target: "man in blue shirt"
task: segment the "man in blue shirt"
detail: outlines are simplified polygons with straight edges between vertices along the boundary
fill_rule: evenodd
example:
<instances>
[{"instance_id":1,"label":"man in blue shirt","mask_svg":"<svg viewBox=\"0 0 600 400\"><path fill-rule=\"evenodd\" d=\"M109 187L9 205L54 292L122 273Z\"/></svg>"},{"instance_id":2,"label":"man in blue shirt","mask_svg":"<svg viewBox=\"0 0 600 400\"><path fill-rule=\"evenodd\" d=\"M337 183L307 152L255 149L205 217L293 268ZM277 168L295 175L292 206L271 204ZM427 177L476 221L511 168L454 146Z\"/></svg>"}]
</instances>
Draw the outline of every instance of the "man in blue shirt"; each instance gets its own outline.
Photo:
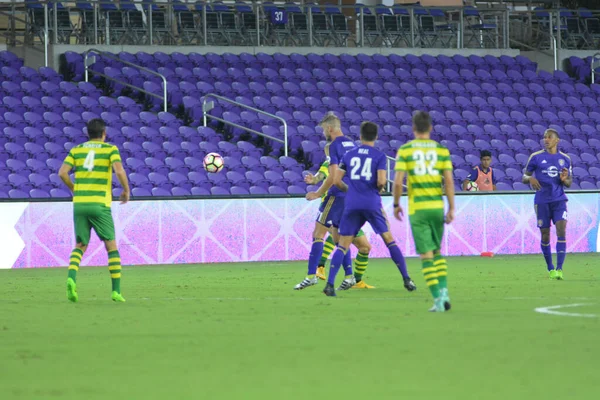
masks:
<instances>
[{"instance_id":1,"label":"man in blue shirt","mask_svg":"<svg viewBox=\"0 0 600 400\"><path fill-rule=\"evenodd\" d=\"M382 205L380 193L387 181L386 160L386 155L374 147L378 132L378 127L372 122L363 122L361 126L361 146L350 150L343 155L334 179L334 183L338 191L346 193L344 208L339 227L339 242L332 259L327 284L323 292L328 296L336 296L334 286L336 274L339 270L343 260L349 253L348 249L354 238L365 223L369 222L375 232L381 235L390 252L390 256L397 266L403 276L405 289L412 291L417 288L408 275L404 258L399 248L396 244L389 230L389 224Z\"/></svg>"},{"instance_id":2,"label":"man in blue shirt","mask_svg":"<svg viewBox=\"0 0 600 400\"><path fill-rule=\"evenodd\" d=\"M565 187L569 188L572 183L572 164L569 156L557 150L559 139L559 133L551 128L544 132L544 150L533 153L528 160L523 177L523 183L529 184L536 191L534 202L538 226L542 234L541 247L548 268L550 279L563 279L563 273L562 269L566 254L567 197L564 191ZM550 243L550 229L551 223L555 223L557 238L556 250L557 254L557 269L553 264Z\"/></svg>"}]
</instances>

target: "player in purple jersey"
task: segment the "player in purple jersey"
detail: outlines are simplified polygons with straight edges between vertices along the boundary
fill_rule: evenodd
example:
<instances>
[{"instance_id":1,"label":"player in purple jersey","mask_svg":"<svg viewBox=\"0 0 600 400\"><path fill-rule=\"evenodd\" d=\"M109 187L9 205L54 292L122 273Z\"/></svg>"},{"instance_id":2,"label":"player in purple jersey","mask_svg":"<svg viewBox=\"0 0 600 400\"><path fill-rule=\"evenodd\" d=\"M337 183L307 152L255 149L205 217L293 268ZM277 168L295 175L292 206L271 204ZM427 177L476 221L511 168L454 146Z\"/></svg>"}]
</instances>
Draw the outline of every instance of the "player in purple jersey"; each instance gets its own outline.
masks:
<instances>
[{"instance_id":1,"label":"player in purple jersey","mask_svg":"<svg viewBox=\"0 0 600 400\"><path fill-rule=\"evenodd\" d=\"M405 261L400 249L396 244L390 232L388 220L383 209L380 193L387 181L386 161L386 155L374 147L378 132L378 126L371 122L363 122L361 126L361 146L346 152L339 163L339 168L334 178L335 187L342 192L347 192L339 229L339 241L331 262L330 271L327 284L323 292L328 296L336 296L334 286L336 274L339 270L343 260L349 253L348 249L354 238L365 223L369 222L375 233L380 234L389 250L391 258L395 263L403 276L405 289L412 291L417 288L408 275Z\"/></svg>"},{"instance_id":2,"label":"player in purple jersey","mask_svg":"<svg viewBox=\"0 0 600 400\"><path fill-rule=\"evenodd\" d=\"M325 234L330 230L337 244L339 238L337 232L344 207L345 193L333 186L333 180L342 157L349 150L356 147L353 141L342 133L340 119L331 112L326 114L320 123L324 134L329 143L324 149L329 163L329 175L317 191L307 193L306 199L310 201L318 199L327 194L321 203L313 234L313 240L308 262L308 273L306 278L294 287L296 291L315 285L318 281L316 274L318 265L323 251ZM338 289L343 290L349 289L356 284L356 280L352 273L352 262L350 252L343 259L345 278L342 284ZM360 253L371 247L364 235L357 244Z\"/></svg>"},{"instance_id":3,"label":"player in purple jersey","mask_svg":"<svg viewBox=\"0 0 600 400\"><path fill-rule=\"evenodd\" d=\"M562 269L566 254L567 197L564 191L565 187L569 188L572 183L572 166L570 157L566 154L558 151L559 136L558 132L552 129L547 129L544 134L544 150L533 153L530 157L525 168L523 179L523 183L528 184L536 191L534 200L534 204L538 226L541 232L541 248L548 268L550 279L563 280L563 273ZM556 270L553 264L550 243L550 229L551 223L555 223L557 238L556 250L557 254L557 263Z\"/></svg>"}]
</instances>

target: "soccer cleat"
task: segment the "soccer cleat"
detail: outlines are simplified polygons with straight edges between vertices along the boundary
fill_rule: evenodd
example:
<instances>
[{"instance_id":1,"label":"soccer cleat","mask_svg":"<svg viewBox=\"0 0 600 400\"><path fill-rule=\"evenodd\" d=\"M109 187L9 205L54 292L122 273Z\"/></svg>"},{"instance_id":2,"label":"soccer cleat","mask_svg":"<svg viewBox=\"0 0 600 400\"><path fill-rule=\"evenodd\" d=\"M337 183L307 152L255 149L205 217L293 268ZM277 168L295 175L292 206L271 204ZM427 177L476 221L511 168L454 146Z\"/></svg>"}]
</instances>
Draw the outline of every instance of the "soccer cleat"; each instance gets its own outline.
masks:
<instances>
[{"instance_id":1,"label":"soccer cleat","mask_svg":"<svg viewBox=\"0 0 600 400\"><path fill-rule=\"evenodd\" d=\"M414 282L408 277L403 279L404 281L404 286L406 290L410 292L413 291L417 290L417 288Z\"/></svg>"},{"instance_id":2,"label":"soccer cleat","mask_svg":"<svg viewBox=\"0 0 600 400\"><path fill-rule=\"evenodd\" d=\"M332 284L327 283L325 289L324 287L323 293L327 296L331 297L335 297L336 296L336 292Z\"/></svg>"},{"instance_id":3,"label":"soccer cleat","mask_svg":"<svg viewBox=\"0 0 600 400\"><path fill-rule=\"evenodd\" d=\"M564 280L563 276L563 272L561 268L560 270L556 270L556 279L559 280Z\"/></svg>"},{"instance_id":4,"label":"soccer cleat","mask_svg":"<svg viewBox=\"0 0 600 400\"><path fill-rule=\"evenodd\" d=\"M441 289L440 293L445 311L449 311L451 309L451 305L448 293L448 289L446 288L442 289Z\"/></svg>"},{"instance_id":5,"label":"soccer cleat","mask_svg":"<svg viewBox=\"0 0 600 400\"><path fill-rule=\"evenodd\" d=\"M375 287L371 285L366 284L366 282L362 280L358 282L353 286L351 287L354 289L374 289Z\"/></svg>"},{"instance_id":6,"label":"soccer cleat","mask_svg":"<svg viewBox=\"0 0 600 400\"><path fill-rule=\"evenodd\" d=\"M318 279L316 276L312 278L306 277L301 283L297 284L294 288L294 290L301 290L306 288L317 284L318 283Z\"/></svg>"},{"instance_id":7,"label":"soccer cleat","mask_svg":"<svg viewBox=\"0 0 600 400\"><path fill-rule=\"evenodd\" d=\"M354 276L350 276L349 278L344 279L340 286L336 289L339 290L348 290L353 287L356 283L356 280Z\"/></svg>"},{"instance_id":8,"label":"soccer cleat","mask_svg":"<svg viewBox=\"0 0 600 400\"><path fill-rule=\"evenodd\" d=\"M327 278L325 274L325 266L318 266L316 274L316 277L322 280L326 280Z\"/></svg>"},{"instance_id":9,"label":"soccer cleat","mask_svg":"<svg viewBox=\"0 0 600 400\"><path fill-rule=\"evenodd\" d=\"M553 269L549 271L549 278L550 280L554 280L558 279L558 275L557 271Z\"/></svg>"},{"instance_id":10,"label":"soccer cleat","mask_svg":"<svg viewBox=\"0 0 600 400\"><path fill-rule=\"evenodd\" d=\"M67 278L67 297L69 301L73 302L77 302L78 300L78 295L76 291L76 285L75 281L71 278Z\"/></svg>"},{"instance_id":11,"label":"soccer cleat","mask_svg":"<svg viewBox=\"0 0 600 400\"><path fill-rule=\"evenodd\" d=\"M115 302L124 302L126 301L122 295L122 294L115 291L113 291L112 294L112 300Z\"/></svg>"},{"instance_id":12,"label":"soccer cleat","mask_svg":"<svg viewBox=\"0 0 600 400\"><path fill-rule=\"evenodd\" d=\"M433 307L429 309L429 312L445 312L445 309L443 300L440 296L439 298L434 299L434 303Z\"/></svg>"}]
</instances>

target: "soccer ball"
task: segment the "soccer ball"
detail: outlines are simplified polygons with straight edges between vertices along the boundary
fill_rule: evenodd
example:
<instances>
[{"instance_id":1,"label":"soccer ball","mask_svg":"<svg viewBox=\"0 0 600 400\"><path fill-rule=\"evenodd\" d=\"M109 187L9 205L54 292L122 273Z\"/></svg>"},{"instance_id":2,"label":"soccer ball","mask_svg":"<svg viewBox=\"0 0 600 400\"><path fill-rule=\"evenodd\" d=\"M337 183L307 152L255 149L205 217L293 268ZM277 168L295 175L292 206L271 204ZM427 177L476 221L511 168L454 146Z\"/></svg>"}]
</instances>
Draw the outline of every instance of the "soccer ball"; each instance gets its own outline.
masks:
<instances>
[{"instance_id":1,"label":"soccer ball","mask_svg":"<svg viewBox=\"0 0 600 400\"><path fill-rule=\"evenodd\" d=\"M475 182L470 181L467 185L466 190L469 191L477 191L479 190L478 186L479 185Z\"/></svg>"},{"instance_id":2,"label":"soccer ball","mask_svg":"<svg viewBox=\"0 0 600 400\"><path fill-rule=\"evenodd\" d=\"M215 152L207 154L204 158L203 163L204 167L207 172L216 173L222 170L224 165L224 161L221 155Z\"/></svg>"}]
</instances>

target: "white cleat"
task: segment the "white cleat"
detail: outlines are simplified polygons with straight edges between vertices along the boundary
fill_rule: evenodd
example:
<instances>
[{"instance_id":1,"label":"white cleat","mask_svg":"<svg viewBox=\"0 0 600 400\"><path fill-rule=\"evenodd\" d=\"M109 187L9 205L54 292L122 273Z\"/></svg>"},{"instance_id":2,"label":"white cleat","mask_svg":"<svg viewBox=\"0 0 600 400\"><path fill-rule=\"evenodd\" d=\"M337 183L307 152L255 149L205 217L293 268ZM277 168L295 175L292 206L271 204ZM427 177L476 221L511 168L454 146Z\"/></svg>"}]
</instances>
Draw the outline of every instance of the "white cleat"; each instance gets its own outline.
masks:
<instances>
[{"instance_id":1,"label":"white cleat","mask_svg":"<svg viewBox=\"0 0 600 400\"><path fill-rule=\"evenodd\" d=\"M434 304L429 310L429 312L445 312L445 309L443 300L440 296L439 298L434 299Z\"/></svg>"},{"instance_id":2,"label":"white cleat","mask_svg":"<svg viewBox=\"0 0 600 400\"><path fill-rule=\"evenodd\" d=\"M353 287L356 283L356 280L354 276L352 276L349 278L344 279L340 286L337 289L338 291L343 290L348 290Z\"/></svg>"},{"instance_id":3,"label":"white cleat","mask_svg":"<svg viewBox=\"0 0 600 400\"><path fill-rule=\"evenodd\" d=\"M301 290L306 288L317 284L318 283L318 279L316 276L312 278L305 278L301 283L297 284L294 288L294 290Z\"/></svg>"},{"instance_id":4,"label":"white cleat","mask_svg":"<svg viewBox=\"0 0 600 400\"><path fill-rule=\"evenodd\" d=\"M448 290L446 287L445 289L441 289L440 297L442 298L442 301L445 311L449 311L451 308L450 298L449 297Z\"/></svg>"}]
</instances>

